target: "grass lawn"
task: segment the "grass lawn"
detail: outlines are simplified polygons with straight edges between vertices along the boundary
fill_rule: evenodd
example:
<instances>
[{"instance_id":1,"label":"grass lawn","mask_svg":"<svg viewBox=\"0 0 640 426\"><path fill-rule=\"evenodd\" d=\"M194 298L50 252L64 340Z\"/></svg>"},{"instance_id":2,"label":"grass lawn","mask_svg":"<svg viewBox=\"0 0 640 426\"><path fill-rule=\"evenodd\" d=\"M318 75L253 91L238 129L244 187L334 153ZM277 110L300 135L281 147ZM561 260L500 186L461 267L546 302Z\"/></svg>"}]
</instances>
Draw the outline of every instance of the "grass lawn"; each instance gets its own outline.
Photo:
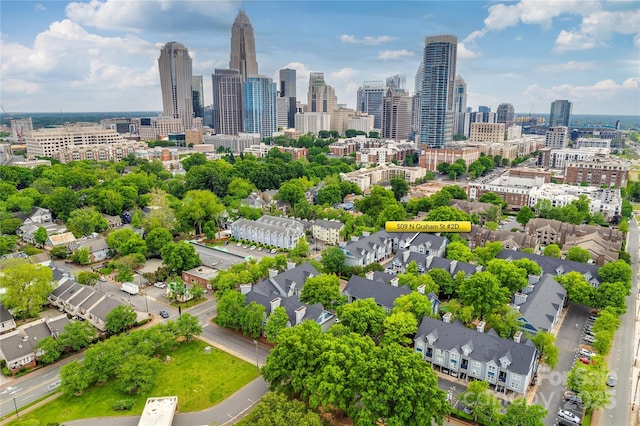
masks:
<instances>
[{"instance_id":1,"label":"grass lawn","mask_svg":"<svg viewBox=\"0 0 640 426\"><path fill-rule=\"evenodd\" d=\"M199 340L180 344L177 350L170 353L171 361L161 365L156 377L156 385L149 394L132 396L137 401L131 411L112 411L113 402L130 397L116 390L114 380L99 386L92 386L77 397L62 396L45 405L26 414L21 414L20 421L28 419L38 419L43 424L67 421L83 418L103 416L128 416L141 414L148 397L157 396L178 396L178 408L180 412L198 411L215 405L258 376L255 365L240 360L223 351L213 348L210 354L204 354L204 348L208 345ZM9 425L20 424L13 420Z\"/></svg>"}]
</instances>

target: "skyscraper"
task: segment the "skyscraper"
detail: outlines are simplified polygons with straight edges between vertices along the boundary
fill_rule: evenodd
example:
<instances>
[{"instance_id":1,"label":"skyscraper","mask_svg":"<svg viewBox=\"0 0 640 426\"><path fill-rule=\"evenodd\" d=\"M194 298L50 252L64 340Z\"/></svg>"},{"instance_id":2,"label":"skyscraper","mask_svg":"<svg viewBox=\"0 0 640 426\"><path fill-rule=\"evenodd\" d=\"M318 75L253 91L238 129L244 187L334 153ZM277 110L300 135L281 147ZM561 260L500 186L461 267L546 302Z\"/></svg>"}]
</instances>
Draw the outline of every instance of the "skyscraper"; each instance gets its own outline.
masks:
<instances>
[{"instance_id":1,"label":"skyscraper","mask_svg":"<svg viewBox=\"0 0 640 426\"><path fill-rule=\"evenodd\" d=\"M498 106L497 111L497 123L504 123L506 129L514 125L514 108L512 104L507 103L503 103Z\"/></svg>"},{"instance_id":2,"label":"skyscraper","mask_svg":"<svg viewBox=\"0 0 640 426\"><path fill-rule=\"evenodd\" d=\"M557 100L551 103L549 125L550 127L561 126L569 126L570 118L572 110L572 103L567 100Z\"/></svg>"},{"instance_id":3,"label":"skyscraper","mask_svg":"<svg viewBox=\"0 0 640 426\"><path fill-rule=\"evenodd\" d=\"M215 69L212 79L213 93L213 126L217 134L236 135L244 130L243 105L243 90L240 72L237 70L219 69Z\"/></svg>"},{"instance_id":4,"label":"skyscraper","mask_svg":"<svg viewBox=\"0 0 640 426\"><path fill-rule=\"evenodd\" d=\"M396 74L386 79L386 87L390 87L393 86L397 89L406 90L406 75Z\"/></svg>"},{"instance_id":5,"label":"skyscraper","mask_svg":"<svg viewBox=\"0 0 640 426\"><path fill-rule=\"evenodd\" d=\"M240 10L232 26L231 45L230 64L229 68L239 70L243 83L250 76L258 74L258 66L256 58L256 52L253 28L247 16L243 10Z\"/></svg>"},{"instance_id":6,"label":"skyscraper","mask_svg":"<svg viewBox=\"0 0 640 426\"><path fill-rule=\"evenodd\" d=\"M413 97L403 90L399 89L392 85L386 91L383 101L382 137L386 139L401 140L408 140L411 132L412 110Z\"/></svg>"},{"instance_id":7,"label":"skyscraper","mask_svg":"<svg viewBox=\"0 0 640 426\"><path fill-rule=\"evenodd\" d=\"M331 114L336 108L337 100L334 89L332 86L326 84L323 72L310 72L307 111L310 112L326 112Z\"/></svg>"},{"instance_id":8,"label":"skyscraper","mask_svg":"<svg viewBox=\"0 0 640 426\"><path fill-rule=\"evenodd\" d=\"M192 89L193 109L194 117L204 118L204 102L203 79L203 75L193 75L192 78Z\"/></svg>"},{"instance_id":9,"label":"skyscraper","mask_svg":"<svg viewBox=\"0 0 640 426\"><path fill-rule=\"evenodd\" d=\"M262 138L271 137L277 130L276 101L276 84L271 78L263 76L250 76L243 84L243 103L244 123L245 131L249 133L259 133Z\"/></svg>"},{"instance_id":10,"label":"skyscraper","mask_svg":"<svg viewBox=\"0 0 640 426\"><path fill-rule=\"evenodd\" d=\"M184 131L192 128L193 111L192 90L192 61L187 48L182 44L175 42L169 42L162 49L158 61L163 104L163 112L164 116L181 119Z\"/></svg>"},{"instance_id":11,"label":"skyscraper","mask_svg":"<svg viewBox=\"0 0 640 426\"><path fill-rule=\"evenodd\" d=\"M444 146L452 137L454 95L453 91L456 68L457 46L457 37L449 35L426 37L423 58L424 69L422 82L421 99L421 114L420 139L421 147L439 148Z\"/></svg>"},{"instance_id":12,"label":"skyscraper","mask_svg":"<svg viewBox=\"0 0 640 426\"><path fill-rule=\"evenodd\" d=\"M280 86L279 97L287 99L286 106L287 104L287 127L291 128L295 127L295 122L296 104L297 100L296 95L296 69L281 69L279 72ZM283 106L286 102L282 102Z\"/></svg>"},{"instance_id":13,"label":"skyscraper","mask_svg":"<svg viewBox=\"0 0 640 426\"><path fill-rule=\"evenodd\" d=\"M466 112L467 104L467 84L461 76L456 76L454 83L454 101L453 124L453 135L461 134L465 134L463 122L464 122L464 113Z\"/></svg>"},{"instance_id":14,"label":"skyscraper","mask_svg":"<svg viewBox=\"0 0 640 426\"><path fill-rule=\"evenodd\" d=\"M383 99L386 89L383 81L364 81L362 87L359 88L357 92L357 111L366 113L374 116L374 129L382 129L382 107Z\"/></svg>"}]
</instances>

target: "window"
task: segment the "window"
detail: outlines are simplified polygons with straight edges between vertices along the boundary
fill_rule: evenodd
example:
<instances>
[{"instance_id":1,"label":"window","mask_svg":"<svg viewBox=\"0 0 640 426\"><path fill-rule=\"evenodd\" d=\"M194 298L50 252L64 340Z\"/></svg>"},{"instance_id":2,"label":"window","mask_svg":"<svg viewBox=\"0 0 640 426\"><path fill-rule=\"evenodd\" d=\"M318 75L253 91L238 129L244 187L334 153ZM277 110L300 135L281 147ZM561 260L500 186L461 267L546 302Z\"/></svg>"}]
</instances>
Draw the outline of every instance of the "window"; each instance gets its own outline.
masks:
<instances>
[{"instance_id":1,"label":"window","mask_svg":"<svg viewBox=\"0 0 640 426\"><path fill-rule=\"evenodd\" d=\"M510 385L511 389L515 389L516 390L520 388L521 380L521 376L517 374L512 374L511 376Z\"/></svg>"},{"instance_id":2,"label":"window","mask_svg":"<svg viewBox=\"0 0 640 426\"><path fill-rule=\"evenodd\" d=\"M496 380L496 375L497 367L494 365L489 364L488 366L487 364L487 369L486 378L489 382L494 383Z\"/></svg>"},{"instance_id":3,"label":"window","mask_svg":"<svg viewBox=\"0 0 640 426\"><path fill-rule=\"evenodd\" d=\"M431 358L432 358L433 354L433 352L432 348L428 347L426 349L426 357Z\"/></svg>"},{"instance_id":4,"label":"window","mask_svg":"<svg viewBox=\"0 0 640 426\"><path fill-rule=\"evenodd\" d=\"M450 368L457 370L458 368L458 363L459 355L456 353L450 353L449 362Z\"/></svg>"},{"instance_id":5,"label":"window","mask_svg":"<svg viewBox=\"0 0 640 426\"><path fill-rule=\"evenodd\" d=\"M471 369L470 374L473 376L478 377L480 376L480 372L481 364L479 361L472 361L471 365Z\"/></svg>"},{"instance_id":6,"label":"window","mask_svg":"<svg viewBox=\"0 0 640 426\"><path fill-rule=\"evenodd\" d=\"M434 362L440 365L443 365L444 363L444 354L442 350L440 349L436 349L436 353L435 360Z\"/></svg>"}]
</instances>

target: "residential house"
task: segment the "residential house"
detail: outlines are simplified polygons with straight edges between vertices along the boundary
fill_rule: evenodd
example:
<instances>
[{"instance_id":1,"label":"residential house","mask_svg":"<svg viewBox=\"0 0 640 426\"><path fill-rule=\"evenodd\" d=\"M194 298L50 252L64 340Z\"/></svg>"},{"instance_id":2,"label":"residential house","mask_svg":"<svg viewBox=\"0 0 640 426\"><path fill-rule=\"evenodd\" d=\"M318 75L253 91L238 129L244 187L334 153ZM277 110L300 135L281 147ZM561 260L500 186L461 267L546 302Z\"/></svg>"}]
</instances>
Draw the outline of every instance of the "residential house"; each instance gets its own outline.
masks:
<instances>
[{"instance_id":1,"label":"residential house","mask_svg":"<svg viewBox=\"0 0 640 426\"><path fill-rule=\"evenodd\" d=\"M543 273L554 276L563 275L569 272L575 271L581 273L585 278L593 287L597 288L600 283L600 278L597 273L599 268L597 265L572 261L569 260L528 253L504 249L495 257L501 259L505 259L511 261L523 258L530 259L540 266Z\"/></svg>"},{"instance_id":2,"label":"residential house","mask_svg":"<svg viewBox=\"0 0 640 426\"><path fill-rule=\"evenodd\" d=\"M596 232L582 236L575 236L568 237L562 247L562 255L566 256L567 252L573 247L579 247L589 251L591 257L590 262L592 262L599 266L603 266L604 264L617 261L619 258L619 252L622 248L620 242L613 242L604 239L600 233Z\"/></svg>"},{"instance_id":3,"label":"residential house","mask_svg":"<svg viewBox=\"0 0 640 426\"><path fill-rule=\"evenodd\" d=\"M398 277L393 277L390 283L361 277L353 274L342 292L343 296L346 296L348 303L352 303L357 300L371 298L375 300L376 304L380 306L389 312L393 309L393 303L398 297L409 294L413 291L407 286L398 286Z\"/></svg>"},{"instance_id":4,"label":"residential house","mask_svg":"<svg viewBox=\"0 0 640 426\"><path fill-rule=\"evenodd\" d=\"M48 235L53 235L66 232L65 224L53 222L51 211L38 207L34 207L31 213L28 217L20 217L23 221L22 225L17 229L16 234L24 241L33 245L37 244L34 237L37 230L42 227L46 230Z\"/></svg>"},{"instance_id":5,"label":"residential house","mask_svg":"<svg viewBox=\"0 0 640 426\"><path fill-rule=\"evenodd\" d=\"M340 246L346 256L345 261L345 266L357 266L364 267L373 263L379 262L391 255L393 247L393 241L391 236L386 231L382 230L373 234L365 233L360 237L352 237L352 240Z\"/></svg>"},{"instance_id":6,"label":"residential house","mask_svg":"<svg viewBox=\"0 0 640 426\"><path fill-rule=\"evenodd\" d=\"M109 248L105 238L93 233L92 236L81 238L67 244L67 248L71 253L79 249L84 248L88 249L90 261L92 263L101 261L109 258Z\"/></svg>"},{"instance_id":7,"label":"residential house","mask_svg":"<svg viewBox=\"0 0 640 426\"><path fill-rule=\"evenodd\" d=\"M87 313L88 314L86 319L99 330L102 332L106 332L106 327L107 317L110 312L114 309L123 304L110 297L106 297L96 305L90 309Z\"/></svg>"},{"instance_id":8,"label":"residential house","mask_svg":"<svg viewBox=\"0 0 640 426\"><path fill-rule=\"evenodd\" d=\"M555 243L562 246L565 242L597 232L605 241L610 241L615 243L619 243L624 240L624 234L615 228L582 224L576 225L556 220L539 218L530 219L525 228L525 232L530 235L536 235L543 246Z\"/></svg>"},{"instance_id":9,"label":"residential house","mask_svg":"<svg viewBox=\"0 0 640 426\"><path fill-rule=\"evenodd\" d=\"M337 220L332 220L318 219L313 222L312 229L312 236L317 239L324 242L336 245L343 240L340 236L340 232L344 229L344 224Z\"/></svg>"},{"instance_id":10,"label":"residential house","mask_svg":"<svg viewBox=\"0 0 640 426\"><path fill-rule=\"evenodd\" d=\"M13 315L5 308L4 304L0 303L0 334L4 334L16 329L16 324Z\"/></svg>"},{"instance_id":11,"label":"residential house","mask_svg":"<svg viewBox=\"0 0 640 426\"><path fill-rule=\"evenodd\" d=\"M411 262L415 261L418 267L418 273L425 273L432 269L440 268L445 270L453 277L460 271L464 272L466 276L482 271L482 266L468 263L460 261L447 259L443 257L423 254L406 250L397 253L390 266L391 270L395 273L406 273L406 268Z\"/></svg>"},{"instance_id":12,"label":"residential house","mask_svg":"<svg viewBox=\"0 0 640 426\"><path fill-rule=\"evenodd\" d=\"M521 250L524 248L531 248L535 250L539 249L539 241L537 236L519 232L514 232L497 230L495 231L482 227L478 225L472 224L470 232L460 234L461 238L467 241L469 248L473 250L477 247L481 247L490 242L494 242L498 241L502 243L503 248L513 250Z\"/></svg>"},{"instance_id":13,"label":"residential house","mask_svg":"<svg viewBox=\"0 0 640 426\"><path fill-rule=\"evenodd\" d=\"M53 235L50 235L45 244L46 247L51 248L61 246L66 246L70 243L76 240L76 239L72 232L65 232L65 233Z\"/></svg>"},{"instance_id":14,"label":"residential house","mask_svg":"<svg viewBox=\"0 0 640 426\"><path fill-rule=\"evenodd\" d=\"M300 301L300 294L306 280L319 275L318 271L308 262L297 266L289 261L287 270L279 273L275 270L269 270L269 277L252 286L248 284L241 285L241 291L246 297L246 303L256 302L266 308L265 325L268 318L277 307L283 307L287 312L289 319L288 326L299 325L302 321L311 320L321 325L324 332L335 322L335 316L323 308L321 304L307 304Z\"/></svg>"},{"instance_id":15,"label":"residential house","mask_svg":"<svg viewBox=\"0 0 640 426\"><path fill-rule=\"evenodd\" d=\"M522 328L529 334L536 334L540 331L551 332L556 324L565 304L567 292L551 275L545 273L542 277L538 276L529 276L529 284L518 292L513 295L513 301L511 306L520 312L519 320L523 324Z\"/></svg>"},{"instance_id":16,"label":"residential house","mask_svg":"<svg viewBox=\"0 0 640 426\"><path fill-rule=\"evenodd\" d=\"M449 205L454 208L464 212L471 216L475 214L479 218L482 224L486 220L499 220L501 214L500 207L490 203L484 203L484 202L453 199ZM490 217L487 219L488 214Z\"/></svg>"},{"instance_id":17,"label":"residential house","mask_svg":"<svg viewBox=\"0 0 640 426\"><path fill-rule=\"evenodd\" d=\"M405 250L430 256L444 257L448 243L448 239L439 235L428 233L394 233L396 232L388 234L392 241L394 251Z\"/></svg>"},{"instance_id":18,"label":"residential house","mask_svg":"<svg viewBox=\"0 0 640 426\"><path fill-rule=\"evenodd\" d=\"M475 379L486 381L498 391L505 393L509 391L524 395L537 368L537 348L528 340L523 342L522 331L517 332L513 340L500 338L494 330L484 333L485 322L481 322L476 330L468 328L458 320L451 322L451 314L447 313L442 320L426 317L422 319L414 341L414 349L423 359L441 370L466 380Z\"/></svg>"},{"instance_id":19,"label":"residential house","mask_svg":"<svg viewBox=\"0 0 640 426\"><path fill-rule=\"evenodd\" d=\"M278 247L278 248L291 249L295 247L299 239L304 236L304 226L300 221L293 219L283 217L267 216L266 215L256 220L239 219L234 222L231 227L232 236L237 240L247 240L255 243Z\"/></svg>"},{"instance_id":20,"label":"residential house","mask_svg":"<svg viewBox=\"0 0 640 426\"><path fill-rule=\"evenodd\" d=\"M28 260L31 264L44 266L49 267L51 266L51 257L49 253L49 252L44 251L44 252L36 254L29 256Z\"/></svg>"},{"instance_id":21,"label":"residential house","mask_svg":"<svg viewBox=\"0 0 640 426\"><path fill-rule=\"evenodd\" d=\"M113 216L105 214L102 214L103 218L104 217L108 224L108 229L111 230L117 229L121 227L122 227L123 223L122 217L118 216Z\"/></svg>"},{"instance_id":22,"label":"residential house","mask_svg":"<svg viewBox=\"0 0 640 426\"><path fill-rule=\"evenodd\" d=\"M212 289L210 281L217 275L218 271L212 268L202 265L191 269L187 271L182 271L182 279L185 284L189 285L198 285L206 289Z\"/></svg>"}]
</instances>

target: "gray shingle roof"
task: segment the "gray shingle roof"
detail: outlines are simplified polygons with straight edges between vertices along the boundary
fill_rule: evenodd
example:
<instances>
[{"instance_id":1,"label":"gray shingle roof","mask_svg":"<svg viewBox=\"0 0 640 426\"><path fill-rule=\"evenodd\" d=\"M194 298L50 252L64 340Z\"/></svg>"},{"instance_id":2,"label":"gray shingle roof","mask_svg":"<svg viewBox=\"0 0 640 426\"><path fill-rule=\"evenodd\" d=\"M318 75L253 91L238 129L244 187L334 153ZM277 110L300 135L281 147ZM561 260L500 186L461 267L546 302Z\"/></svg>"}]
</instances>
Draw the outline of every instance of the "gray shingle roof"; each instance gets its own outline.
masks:
<instances>
[{"instance_id":1,"label":"gray shingle roof","mask_svg":"<svg viewBox=\"0 0 640 426\"><path fill-rule=\"evenodd\" d=\"M361 237L356 241L351 241L347 242L343 249L343 251L350 253L354 258L359 259L364 257L364 253L374 251L375 248L387 245L390 240L389 234L386 231L382 230L371 235Z\"/></svg>"},{"instance_id":2,"label":"gray shingle roof","mask_svg":"<svg viewBox=\"0 0 640 426\"><path fill-rule=\"evenodd\" d=\"M566 291L560 284L556 282L552 275L544 274L540 281L534 285L533 291L527 295L527 300L523 303L519 305L522 316L532 325L538 329L550 330L554 319L560 309L566 296Z\"/></svg>"},{"instance_id":3,"label":"gray shingle roof","mask_svg":"<svg viewBox=\"0 0 640 426\"><path fill-rule=\"evenodd\" d=\"M13 316L11 314L1 302L0 304L0 322L2 322L9 321L13 319Z\"/></svg>"},{"instance_id":4,"label":"gray shingle roof","mask_svg":"<svg viewBox=\"0 0 640 426\"><path fill-rule=\"evenodd\" d=\"M344 227L344 223L337 221L333 221L322 219L319 219L315 220L314 225L324 228L331 229L340 229Z\"/></svg>"},{"instance_id":5,"label":"gray shingle roof","mask_svg":"<svg viewBox=\"0 0 640 426\"><path fill-rule=\"evenodd\" d=\"M373 298L378 305L391 309L393 306L393 302L399 297L411 293L411 289L406 286L398 287L377 281L370 280L353 274L342 293L359 299Z\"/></svg>"},{"instance_id":6,"label":"gray shingle roof","mask_svg":"<svg viewBox=\"0 0 640 426\"><path fill-rule=\"evenodd\" d=\"M106 317L113 309L123 304L113 299L108 297L103 300L91 310L91 313L104 322L106 322Z\"/></svg>"},{"instance_id":7,"label":"gray shingle roof","mask_svg":"<svg viewBox=\"0 0 640 426\"><path fill-rule=\"evenodd\" d=\"M466 327L458 321L451 323L446 323L440 320L424 316L420 324L416 338L422 338L425 342L429 333L437 332L437 339L433 346L446 350L456 349L462 354L462 346L469 343L473 349L468 358L483 362L493 361L500 366L500 358L507 355L511 361L509 370L519 374L526 375L534 362L537 352L534 346L524 343L517 343L513 340L503 339L492 333L482 333Z\"/></svg>"},{"instance_id":8,"label":"gray shingle roof","mask_svg":"<svg viewBox=\"0 0 640 426\"><path fill-rule=\"evenodd\" d=\"M0 340L0 352L4 355L4 359L8 362L23 358L28 355L33 353L34 349L33 345L29 339L23 339L24 336L16 332L17 333L3 336Z\"/></svg>"},{"instance_id":9,"label":"gray shingle roof","mask_svg":"<svg viewBox=\"0 0 640 426\"><path fill-rule=\"evenodd\" d=\"M319 275L319 273L310 263L306 262L289 270L283 271L274 277L265 279L254 285L252 290L268 296L273 292L277 292L280 296L289 296L292 290L299 292L303 288L304 284L309 277L315 277ZM295 288L291 288L295 283Z\"/></svg>"},{"instance_id":10,"label":"gray shingle roof","mask_svg":"<svg viewBox=\"0 0 640 426\"><path fill-rule=\"evenodd\" d=\"M67 279L59 285L53 290L51 294L59 298L60 297L71 288L74 284L78 285L80 285L71 279Z\"/></svg>"},{"instance_id":11,"label":"gray shingle roof","mask_svg":"<svg viewBox=\"0 0 640 426\"><path fill-rule=\"evenodd\" d=\"M529 259L537 263L545 274L558 275L562 275L572 271L576 271L584 275L588 275L600 281L598 274L599 266L592 264L582 263L564 259L557 258L511 250L503 249L496 257L500 259L513 260L524 258Z\"/></svg>"}]
</instances>

